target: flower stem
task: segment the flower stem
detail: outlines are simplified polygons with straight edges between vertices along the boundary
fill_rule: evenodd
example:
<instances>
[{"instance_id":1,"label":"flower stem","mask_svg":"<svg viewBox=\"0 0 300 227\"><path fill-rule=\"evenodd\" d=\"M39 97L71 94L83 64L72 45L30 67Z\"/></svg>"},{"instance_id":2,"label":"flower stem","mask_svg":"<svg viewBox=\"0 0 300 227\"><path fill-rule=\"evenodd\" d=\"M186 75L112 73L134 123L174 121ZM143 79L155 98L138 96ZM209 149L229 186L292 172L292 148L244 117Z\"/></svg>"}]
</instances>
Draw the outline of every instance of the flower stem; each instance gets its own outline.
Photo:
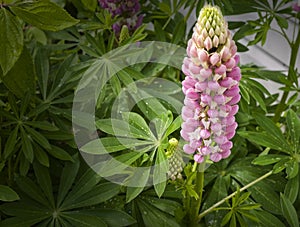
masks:
<instances>
[{"instance_id":1,"label":"flower stem","mask_svg":"<svg viewBox=\"0 0 300 227\"><path fill-rule=\"evenodd\" d=\"M291 48L291 53L289 66L288 75L287 77L289 81L292 81L292 74L294 73L293 70L294 70L298 54L299 47L300 41L300 33L299 31L296 39L295 42L294 42L290 44ZM286 106L286 101L288 97L289 93L288 87L286 84L286 89L283 94L281 100L276 109L275 114L273 120L274 122L278 122L278 121L280 118L281 113L285 110Z\"/></svg>"},{"instance_id":2,"label":"flower stem","mask_svg":"<svg viewBox=\"0 0 300 227\"><path fill-rule=\"evenodd\" d=\"M190 213L190 223L189 223L191 227L197 227L200 220L200 219L198 216L200 209L202 199L204 183L204 171L205 167L206 159L199 165L196 175L195 184L195 191L196 191L198 195L198 199L192 198L191 202Z\"/></svg>"},{"instance_id":3,"label":"flower stem","mask_svg":"<svg viewBox=\"0 0 300 227\"><path fill-rule=\"evenodd\" d=\"M237 191L234 192L223 199L216 203L212 206L206 210L199 214L198 218L200 219L209 213L213 211L214 211L214 209L223 203L227 200L233 197L237 194ZM239 190L241 192L247 189L255 184L271 175L272 175L273 171L271 170L262 176L251 182L243 187Z\"/></svg>"}]
</instances>

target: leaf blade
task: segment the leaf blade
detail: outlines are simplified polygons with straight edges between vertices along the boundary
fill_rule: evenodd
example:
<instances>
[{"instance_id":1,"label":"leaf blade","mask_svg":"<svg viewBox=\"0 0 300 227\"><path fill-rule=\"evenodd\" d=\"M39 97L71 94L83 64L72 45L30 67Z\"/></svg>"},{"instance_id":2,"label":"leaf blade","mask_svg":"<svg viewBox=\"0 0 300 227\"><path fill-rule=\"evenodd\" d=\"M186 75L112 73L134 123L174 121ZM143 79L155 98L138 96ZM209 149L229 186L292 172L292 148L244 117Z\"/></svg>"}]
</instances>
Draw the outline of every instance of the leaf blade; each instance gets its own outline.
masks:
<instances>
[{"instance_id":1,"label":"leaf blade","mask_svg":"<svg viewBox=\"0 0 300 227\"><path fill-rule=\"evenodd\" d=\"M23 34L21 26L17 20L9 11L2 7L0 10L0 28L1 26L0 41L1 45L0 46L0 65L2 69L4 75L6 75L9 70L11 69L18 59L22 52L23 46Z\"/></svg>"},{"instance_id":2,"label":"leaf blade","mask_svg":"<svg viewBox=\"0 0 300 227\"><path fill-rule=\"evenodd\" d=\"M57 31L62 30L66 28L74 25L78 23L79 21L70 16L66 11L54 3L47 1L39 1L37 2L24 2L17 5L11 7L11 9L15 14L28 23L39 28L44 30Z\"/></svg>"}]
</instances>

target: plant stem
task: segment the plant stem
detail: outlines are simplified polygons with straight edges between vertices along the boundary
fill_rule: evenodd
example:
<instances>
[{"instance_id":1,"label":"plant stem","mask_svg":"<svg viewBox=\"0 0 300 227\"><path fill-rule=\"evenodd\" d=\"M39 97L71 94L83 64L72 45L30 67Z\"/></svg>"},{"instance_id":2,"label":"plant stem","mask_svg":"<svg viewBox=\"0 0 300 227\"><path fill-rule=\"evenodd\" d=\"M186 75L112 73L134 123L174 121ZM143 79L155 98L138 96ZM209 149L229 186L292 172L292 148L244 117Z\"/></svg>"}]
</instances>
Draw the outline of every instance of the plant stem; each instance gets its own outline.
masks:
<instances>
[{"instance_id":1,"label":"plant stem","mask_svg":"<svg viewBox=\"0 0 300 227\"><path fill-rule=\"evenodd\" d=\"M300 31L299 31L296 39L295 42L291 43L290 45L291 49L291 53L289 66L288 75L287 77L289 81L292 81L292 74L295 67L295 65L297 58L299 48L300 40ZM280 118L281 113L283 112L286 107L286 101L289 94L289 90L285 90L282 97L280 102L277 107L275 113L273 120L274 122L278 122L278 121ZM288 87L286 84L286 88L288 89ZM288 41L289 43L289 40Z\"/></svg>"},{"instance_id":2,"label":"plant stem","mask_svg":"<svg viewBox=\"0 0 300 227\"><path fill-rule=\"evenodd\" d=\"M212 206L200 214L198 217L200 219L206 215L211 212L217 207L223 203L227 200L233 197L237 194L237 191L234 192L223 199L216 203ZM271 175L272 175L273 171L271 170L262 176L251 182L243 187L239 190L241 192L247 189L255 184Z\"/></svg>"},{"instance_id":3,"label":"plant stem","mask_svg":"<svg viewBox=\"0 0 300 227\"><path fill-rule=\"evenodd\" d=\"M202 199L204 183L204 171L206 160L206 159L199 165L199 169L197 170L195 182L195 191L196 191L198 195L198 199L192 198L191 202L190 213L190 223L189 223L191 227L197 227L200 220L200 218L198 217L200 209Z\"/></svg>"}]
</instances>

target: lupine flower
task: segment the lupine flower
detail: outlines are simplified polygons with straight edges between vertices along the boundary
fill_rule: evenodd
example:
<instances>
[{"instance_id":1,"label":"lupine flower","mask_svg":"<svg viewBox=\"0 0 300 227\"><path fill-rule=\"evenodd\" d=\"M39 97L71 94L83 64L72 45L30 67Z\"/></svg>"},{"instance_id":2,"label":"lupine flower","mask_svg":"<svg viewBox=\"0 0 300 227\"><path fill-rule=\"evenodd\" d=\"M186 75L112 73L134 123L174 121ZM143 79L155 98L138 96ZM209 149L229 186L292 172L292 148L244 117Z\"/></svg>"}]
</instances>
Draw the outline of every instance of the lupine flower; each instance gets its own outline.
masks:
<instances>
[{"instance_id":1,"label":"lupine flower","mask_svg":"<svg viewBox=\"0 0 300 227\"><path fill-rule=\"evenodd\" d=\"M300 12L300 2L299 0L297 4L296 2L292 4L292 9L296 12Z\"/></svg>"},{"instance_id":2,"label":"lupine flower","mask_svg":"<svg viewBox=\"0 0 300 227\"><path fill-rule=\"evenodd\" d=\"M169 140L169 144L167 150L166 155L168 159L169 167L169 169L167 173L168 174L168 178L171 178L172 180L181 179L182 177L181 173L183 170L182 166L183 162L182 155L178 148L178 140L174 138L173 138Z\"/></svg>"},{"instance_id":3,"label":"lupine flower","mask_svg":"<svg viewBox=\"0 0 300 227\"><path fill-rule=\"evenodd\" d=\"M140 4L138 0L99 0L99 3L102 8L106 9L111 13L113 17L119 16L120 20L114 24L113 25L113 29L117 35L120 34L123 25L125 25L128 27L129 31L134 31L142 24L143 16L138 14L141 8Z\"/></svg>"},{"instance_id":4,"label":"lupine flower","mask_svg":"<svg viewBox=\"0 0 300 227\"><path fill-rule=\"evenodd\" d=\"M201 11L196 24L194 28L192 38L188 41L187 52L187 56L183 62L182 71L186 75L185 79L182 83L182 90L185 95L184 106L182 110L182 115L183 121L181 135L188 143L184 145L183 150L188 154L193 154L195 162L202 163L206 155L211 161L216 162L229 156L233 145L231 140L235 134L237 124L234 117L238 110L238 103L240 99L239 88L239 82L241 78L241 72L238 66L239 58L236 54L237 48L227 27L227 24L218 8L210 6L205 6Z\"/></svg>"}]
</instances>

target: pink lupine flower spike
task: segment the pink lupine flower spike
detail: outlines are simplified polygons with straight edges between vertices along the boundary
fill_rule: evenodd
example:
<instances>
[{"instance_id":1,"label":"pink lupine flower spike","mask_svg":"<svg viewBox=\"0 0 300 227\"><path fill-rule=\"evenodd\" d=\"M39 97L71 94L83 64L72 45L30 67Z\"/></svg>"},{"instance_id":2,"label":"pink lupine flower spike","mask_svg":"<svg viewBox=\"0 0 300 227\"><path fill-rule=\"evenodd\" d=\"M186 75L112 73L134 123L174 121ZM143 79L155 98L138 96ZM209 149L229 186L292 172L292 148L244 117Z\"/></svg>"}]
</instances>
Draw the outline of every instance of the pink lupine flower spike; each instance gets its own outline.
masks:
<instances>
[{"instance_id":1,"label":"pink lupine flower spike","mask_svg":"<svg viewBox=\"0 0 300 227\"><path fill-rule=\"evenodd\" d=\"M183 149L188 154L193 154L195 162L202 163L207 155L212 162L217 162L229 156L233 145L234 144L230 141L235 134L237 124L234 116L238 110L238 103L240 99L239 88L239 82L241 78L240 68L238 67L239 57L236 53L237 48L227 27L227 24L218 8L210 6L205 6L201 11L193 32L192 38L188 41L187 52L187 56L184 60L182 70L186 76L182 84L182 90L185 95L184 106L182 110L182 115L183 121L181 135L188 143L184 145Z\"/></svg>"}]
</instances>

